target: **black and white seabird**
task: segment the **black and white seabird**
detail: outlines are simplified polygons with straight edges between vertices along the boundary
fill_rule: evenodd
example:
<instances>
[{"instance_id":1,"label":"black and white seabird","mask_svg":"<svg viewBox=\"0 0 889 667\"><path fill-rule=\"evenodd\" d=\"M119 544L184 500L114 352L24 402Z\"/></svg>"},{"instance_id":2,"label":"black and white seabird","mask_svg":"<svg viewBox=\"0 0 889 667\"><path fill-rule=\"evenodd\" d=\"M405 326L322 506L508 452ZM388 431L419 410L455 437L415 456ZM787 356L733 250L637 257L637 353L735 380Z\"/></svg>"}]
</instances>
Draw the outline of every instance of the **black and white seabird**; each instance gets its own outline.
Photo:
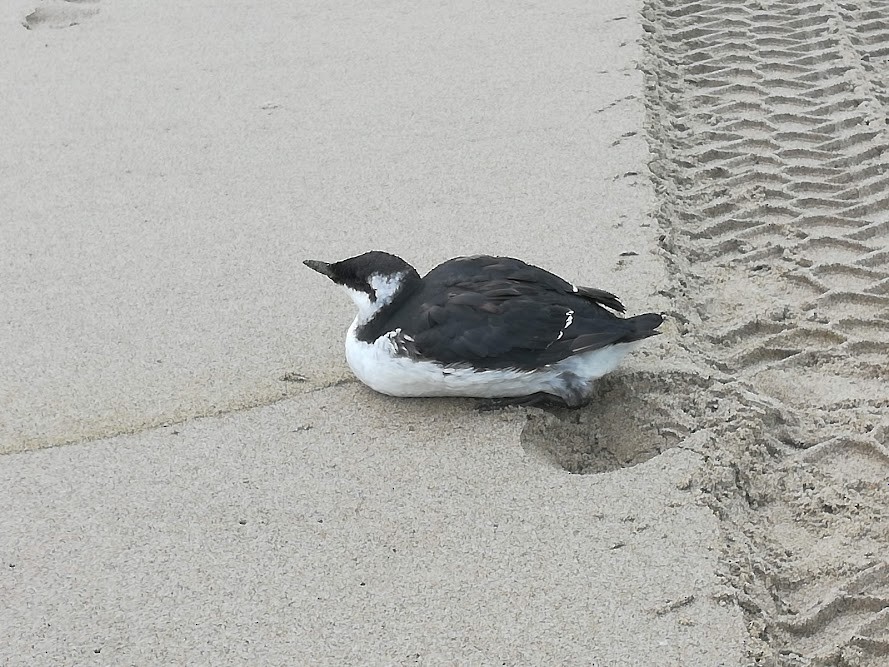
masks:
<instances>
[{"instance_id":1,"label":"black and white seabird","mask_svg":"<svg viewBox=\"0 0 889 667\"><path fill-rule=\"evenodd\" d=\"M627 318L618 315L626 310L617 297L607 291L573 285L551 273L513 258L482 255L456 258L442 263L422 278L412 266L395 255L376 250L331 264L309 259L303 263L344 287L359 309L346 337L346 358L353 372L363 383L383 394L404 397L454 396L500 399L507 403L561 402L570 407L580 407L589 401L594 381L614 369L622 358L641 340L657 334L663 319L659 314L649 313Z\"/></svg>"}]
</instances>

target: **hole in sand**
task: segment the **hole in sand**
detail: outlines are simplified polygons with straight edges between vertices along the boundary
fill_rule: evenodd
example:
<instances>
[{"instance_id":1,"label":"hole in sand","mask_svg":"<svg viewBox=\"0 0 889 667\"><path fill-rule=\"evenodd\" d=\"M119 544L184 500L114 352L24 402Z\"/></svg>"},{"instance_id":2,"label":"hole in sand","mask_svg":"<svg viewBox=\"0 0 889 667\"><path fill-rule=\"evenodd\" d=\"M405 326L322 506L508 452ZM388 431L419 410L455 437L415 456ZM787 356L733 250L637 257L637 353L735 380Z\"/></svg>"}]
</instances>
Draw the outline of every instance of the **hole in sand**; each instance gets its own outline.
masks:
<instances>
[{"instance_id":1,"label":"hole in sand","mask_svg":"<svg viewBox=\"0 0 889 667\"><path fill-rule=\"evenodd\" d=\"M575 411L558 409L531 413L522 433L522 443L527 451L540 451L570 473L585 474L601 473L640 464L677 445L695 428L696 416L705 402L704 391L707 381L699 377L674 372L662 373L633 372L608 376L601 379L589 407Z\"/></svg>"}]
</instances>

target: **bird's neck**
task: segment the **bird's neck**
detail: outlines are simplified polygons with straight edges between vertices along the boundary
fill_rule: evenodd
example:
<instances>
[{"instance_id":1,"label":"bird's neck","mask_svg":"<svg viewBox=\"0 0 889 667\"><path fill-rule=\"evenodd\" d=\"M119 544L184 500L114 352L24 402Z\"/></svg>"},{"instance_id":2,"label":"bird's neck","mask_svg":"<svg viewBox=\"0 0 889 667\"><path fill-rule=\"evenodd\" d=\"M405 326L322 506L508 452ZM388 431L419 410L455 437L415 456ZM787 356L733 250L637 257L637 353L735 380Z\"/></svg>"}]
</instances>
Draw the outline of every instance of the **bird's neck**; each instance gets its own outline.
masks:
<instances>
[{"instance_id":1,"label":"bird's neck","mask_svg":"<svg viewBox=\"0 0 889 667\"><path fill-rule=\"evenodd\" d=\"M356 337L362 341L370 343L388 331L387 324L392 314L403 305L406 300L418 289L421 282L419 275L414 272L406 274L400 274L393 280L386 281L382 280L373 285L378 299L372 302L368 298L369 308L364 309L360 308L352 327Z\"/></svg>"}]
</instances>

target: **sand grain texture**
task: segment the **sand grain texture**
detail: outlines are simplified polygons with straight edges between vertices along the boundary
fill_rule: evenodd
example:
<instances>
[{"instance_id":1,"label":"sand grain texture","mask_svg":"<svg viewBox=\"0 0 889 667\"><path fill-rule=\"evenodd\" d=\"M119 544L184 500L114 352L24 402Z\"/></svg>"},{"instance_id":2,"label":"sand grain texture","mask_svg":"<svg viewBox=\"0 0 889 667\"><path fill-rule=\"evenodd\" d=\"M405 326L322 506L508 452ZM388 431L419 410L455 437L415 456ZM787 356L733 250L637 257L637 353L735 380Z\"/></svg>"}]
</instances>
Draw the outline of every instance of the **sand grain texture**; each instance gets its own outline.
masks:
<instances>
[{"instance_id":1,"label":"sand grain texture","mask_svg":"<svg viewBox=\"0 0 889 667\"><path fill-rule=\"evenodd\" d=\"M5 494L0 528L5 536L4 571L4 634L11 639L0 651L7 665L54 664L92 660L146 664L455 664L737 664L725 656L740 653L741 630L734 610L713 600L718 533L710 512L679 488L700 464L697 455L676 450L655 462L607 476L570 476L516 447L522 423L509 414L467 418L465 400L435 411L435 424L421 402L375 398L353 383L244 413L93 443L6 457L0 472L0 489L17 488L14 499Z\"/></svg>"},{"instance_id":2,"label":"sand grain texture","mask_svg":"<svg viewBox=\"0 0 889 667\"><path fill-rule=\"evenodd\" d=\"M707 400L685 408L673 418L695 431L681 443L709 453L712 466L697 483L709 495L726 537L723 577L734 587L751 631L748 659L762 665L885 665L889 659L889 427L886 416L889 405L889 254L889 85L887 3L771 2L646 2L645 10L648 130L657 159L651 164L661 201L659 215L676 280L669 290L684 320L684 343L704 373L714 373Z\"/></svg>"},{"instance_id":3,"label":"sand grain texture","mask_svg":"<svg viewBox=\"0 0 889 667\"><path fill-rule=\"evenodd\" d=\"M17 64L3 71L3 90L16 90L0 123L10 145L0 166L11 195L0 239L4 245L0 446L0 468L0 595L5 664L126 663L508 664L882 666L889 662L889 171L889 8L886 3L667 1L511 5L463 3L377 8L356 3L209 7L203 4L47 2L5 7L0 39ZM338 259L370 248L394 250L424 269L456 253L491 252L515 255L620 294L633 310L666 310L665 334L600 384L598 399L588 411L478 414L464 401L397 401L374 395L350 379L339 345L351 312L345 299L298 265L301 258Z\"/></svg>"},{"instance_id":4,"label":"sand grain texture","mask_svg":"<svg viewBox=\"0 0 889 667\"><path fill-rule=\"evenodd\" d=\"M350 305L300 264L307 257L334 261L373 248L399 253L423 271L454 255L484 252L518 256L587 283L615 290L640 309L662 307L650 297L664 269L654 256L654 222L644 217L654 199L639 168L646 160L639 75L631 63L638 23L611 20L631 12L624 2L591 9L575 3L514 13L497 4L475 16L471 3L420 7L389 13L352 2L295 10L286 3L266 5L261 12L241 3L219 12L207 4L107 5L87 21L65 29L24 30L21 10L3 22L3 45L17 65L4 69L3 89L23 91L7 100L0 127L6 141L1 173L7 186L0 299L4 356L12 360L1 377L0 451L20 450L112 435L188 418L259 405L349 376L334 345L351 317ZM623 262L637 277L629 281L615 271L623 250L641 253ZM306 386L279 381L293 370L310 379Z\"/></svg>"},{"instance_id":5,"label":"sand grain texture","mask_svg":"<svg viewBox=\"0 0 889 667\"><path fill-rule=\"evenodd\" d=\"M0 44L15 66L2 69L4 148L0 170L9 195L1 229L0 374L0 584L0 663L7 665L108 664L471 664L736 665L745 648L741 613L718 576L719 522L691 481L701 474L702 457L642 423L598 475L569 475L544 413L478 415L469 401L398 401L375 395L352 380L343 360L341 337L353 314L347 298L299 263L304 258L335 260L373 248L395 251L424 270L455 254L508 253L620 294L632 312L670 308L669 298L656 292L669 278L657 244L656 199L648 177L638 6L628 2L374 4L61 2L3 5ZM610 386L641 413L664 414L661 378L681 382L687 361L661 362L676 331L672 322ZM603 407L609 429L621 431L615 406Z\"/></svg>"}]
</instances>

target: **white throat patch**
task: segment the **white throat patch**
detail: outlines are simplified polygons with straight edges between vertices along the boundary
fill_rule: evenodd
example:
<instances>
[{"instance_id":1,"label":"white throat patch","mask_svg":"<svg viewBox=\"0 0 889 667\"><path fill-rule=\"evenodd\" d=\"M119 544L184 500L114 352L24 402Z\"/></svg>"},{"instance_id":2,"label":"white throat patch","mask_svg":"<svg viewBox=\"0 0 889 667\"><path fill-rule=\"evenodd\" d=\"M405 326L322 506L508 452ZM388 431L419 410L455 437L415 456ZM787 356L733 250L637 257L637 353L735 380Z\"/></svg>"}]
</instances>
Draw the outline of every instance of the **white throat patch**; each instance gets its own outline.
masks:
<instances>
[{"instance_id":1,"label":"white throat patch","mask_svg":"<svg viewBox=\"0 0 889 667\"><path fill-rule=\"evenodd\" d=\"M403 283L405 272L392 275L385 275L375 274L370 277L369 284L377 299L372 301L367 293L347 287L344 288L358 308L358 314L355 321L356 325L360 326L370 321L377 312L391 302Z\"/></svg>"}]
</instances>

